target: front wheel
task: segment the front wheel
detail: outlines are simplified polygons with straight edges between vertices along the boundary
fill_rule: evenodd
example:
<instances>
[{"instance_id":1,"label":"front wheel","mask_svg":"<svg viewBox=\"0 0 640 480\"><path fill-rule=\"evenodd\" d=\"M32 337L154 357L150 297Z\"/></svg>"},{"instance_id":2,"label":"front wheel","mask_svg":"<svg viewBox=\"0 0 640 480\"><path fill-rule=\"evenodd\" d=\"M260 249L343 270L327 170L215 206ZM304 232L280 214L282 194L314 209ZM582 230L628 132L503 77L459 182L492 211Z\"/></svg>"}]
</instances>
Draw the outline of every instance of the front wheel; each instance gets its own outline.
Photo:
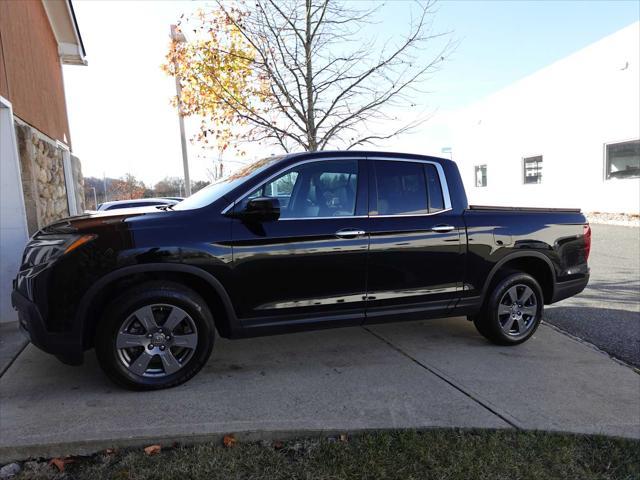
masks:
<instances>
[{"instance_id":1,"label":"front wheel","mask_svg":"<svg viewBox=\"0 0 640 480\"><path fill-rule=\"evenodd\" d=\"M211 314L204 300L195 292L178 284L166 282L149 282L121 295L111 303L97 329L95 342L98 361L105 372L113 381L129 389L142 390L152 390L173 387L190 379L204 366L212 351L215 330Z\"/></svg>"},{"instance_id":2,"label":"front wheel","mask_svg":"<svg viewBox=\"0 0 640 480\"><path fill-rule=\"evenodd\" d=\"M514 345L522 343L532 336L540 324L542 317L544 300L541 287L533 277L525 273L514 273L500 280L494 287L490 293L481 312L472 319L477 329L481 334L494 343L501 345Z\"/></svg>"}]
</instances>

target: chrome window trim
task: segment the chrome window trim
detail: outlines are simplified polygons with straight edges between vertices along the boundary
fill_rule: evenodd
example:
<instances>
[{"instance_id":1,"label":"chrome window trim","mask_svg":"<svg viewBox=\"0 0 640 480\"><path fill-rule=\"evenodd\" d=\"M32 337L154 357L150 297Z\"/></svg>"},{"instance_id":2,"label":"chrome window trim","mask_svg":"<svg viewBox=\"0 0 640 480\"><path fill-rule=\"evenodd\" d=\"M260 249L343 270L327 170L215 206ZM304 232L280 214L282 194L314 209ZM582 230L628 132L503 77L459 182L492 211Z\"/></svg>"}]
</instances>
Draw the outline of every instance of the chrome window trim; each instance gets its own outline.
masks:
<instances>
[{"instance_id":1,"label":"chrome window trim","mask_svg":"<svg viewBox=\"0 0 640 480\"><path fill-rule=\"evenodd\" d=\"M367 218L382 218L405 217L424 217L437 215L442 213L447 212L452 210L452 208L445 208L447 209L440 210L436 212L425 213L419 214L397 214L375 215L371 215ZM332 217L335 218L337 217Z\"/></svg>"},{"instance_id":2,"label":"chrome window trim","mask_svg":"<svg viewBox=\"0 0 640 480\"><path fill-rule=\"evenodd\" d=\"M331 220L342 219L365 218L370 218L366 215L340 215L342 216L322 217L299 217L283 218L279 218L278 221L304 220Z\"/></svg>"},{"instance_id":3,"label":"chrome window trim","mask_svg":"<svg viewBox=\"0 0 640 480\"><path fill-rule=\"evenodd\" d=\"M250 192L246 192L222 210L223 215L229 212L237 202L241 200L247 195L263 186L276 177L291 169L304 164L326 161L353 160L390 161L429 164L434 165L438 174L443 196L444 205L444 209L440 211L421 214L404 214L382 215L358 215L327 217L314 217L282 218L278 220L308 220L331 219L370 218L410 217L431 216L443 213L452 210L450 194L444 171L441 165L437 162L429 160L415 159L408 159L393 157L378 157L355 156L351 157L336 157L318 158L303 160L297 162L276 172L263 181Z\"/></svg>"}]
</instances>

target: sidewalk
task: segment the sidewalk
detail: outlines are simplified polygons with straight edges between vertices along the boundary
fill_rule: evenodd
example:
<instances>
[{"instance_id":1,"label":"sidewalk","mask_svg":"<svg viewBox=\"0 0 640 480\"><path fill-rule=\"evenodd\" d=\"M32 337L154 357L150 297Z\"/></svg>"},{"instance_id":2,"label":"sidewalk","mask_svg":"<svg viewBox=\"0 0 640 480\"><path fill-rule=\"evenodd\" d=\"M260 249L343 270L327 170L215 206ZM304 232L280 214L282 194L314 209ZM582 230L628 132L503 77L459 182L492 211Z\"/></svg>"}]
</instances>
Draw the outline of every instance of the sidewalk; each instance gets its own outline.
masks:
<instances>
[{"instance_id":1,"label":"sidewalk","mask_svg":"<svg viewBox=\"0 0 640 480\"><path fill-rule=\"evenodd\" d=\"M26 336L19 330L17 322L13 322L5 324L0 324L0 376L2 376L22 350L24 349L28 342Z\"/></svg>"},{"instance_id":2,"label":"sidewalk","mask_svg":"<svg viewBox=\"0 0 640 480\"><path fill-rule=\"evenodd\" d=\"M393 428L435 428L439 427L536 429L602 434L640 438L640 375L591 347L544 325L529 342L517 347L496 347L486 342L464 318L332 330L234 341L218 339L212 359L200 374L183 386L159 392L137 393L121 390L107 381L98 368L92 351L83 367L69 367L29 345L0 380L0 426L0 463L28 457L89 453L112 446L146 445L158 441L167 444L177 441L190 442L217 438L231 431L241 438L284 438L297 434Z\"/></svg>"}]
</instances>

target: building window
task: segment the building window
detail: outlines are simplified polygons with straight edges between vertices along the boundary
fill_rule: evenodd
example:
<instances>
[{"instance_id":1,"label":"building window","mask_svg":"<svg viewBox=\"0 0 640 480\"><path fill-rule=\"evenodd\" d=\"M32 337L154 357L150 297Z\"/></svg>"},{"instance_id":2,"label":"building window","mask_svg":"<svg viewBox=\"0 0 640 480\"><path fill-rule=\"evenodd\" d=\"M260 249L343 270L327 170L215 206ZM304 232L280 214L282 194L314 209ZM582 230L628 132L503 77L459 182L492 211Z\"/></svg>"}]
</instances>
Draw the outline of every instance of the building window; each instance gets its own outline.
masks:
<instances>
[{"instance_id":1,"label":"building window","mask_svg":"<svg viewBox=\"0 0 640 480\"><path fill-rule=\"evenodd\" d=\"M606 169L606 179L617 178L635 178L640 177L640 140L635 140L626 142L614 143L605 145Z\"/></svg>"},{"instance_id":2,"label":"building window","mask_svg":"<svg viewBox=\"0 0 640 480\"><path fill-rule=\"evenodd\" d=\"M542 182L542 167L543 157L541 156L532 157L524 158L523 161L524 183L527 184L538 184Z\"/></svg>"},{"instance_id":3,"label":"building window","mask_svg":"<svg viewBox=\"0 0 640 480\"><path fill-rule=\"evenodd\" d=\"M478 165L480 166L475 166L475 186L478 187L486 187L487 185L487 166L485 165Z\"/></svg>"}]
</instances>

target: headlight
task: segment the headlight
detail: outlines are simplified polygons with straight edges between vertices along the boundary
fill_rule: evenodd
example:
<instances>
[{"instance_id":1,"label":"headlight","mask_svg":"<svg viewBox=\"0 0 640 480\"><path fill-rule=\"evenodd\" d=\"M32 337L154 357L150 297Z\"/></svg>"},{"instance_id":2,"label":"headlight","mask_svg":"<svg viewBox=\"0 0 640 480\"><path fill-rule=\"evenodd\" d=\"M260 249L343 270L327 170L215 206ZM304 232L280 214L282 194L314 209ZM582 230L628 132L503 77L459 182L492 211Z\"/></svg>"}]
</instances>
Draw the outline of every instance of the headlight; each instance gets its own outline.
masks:
<instances>
[{"instance_id":1,"label":"headlight","mask_svg":"<svg viewBox=\"0 0 640 480\"><path fill-rule=\"evenodd\" d=\"M88 234L83 235L48 235L35 238L28 243L25 249L22 262L23 266L34 266L50 262L74 250L96 238L96 235Z\"/></svg>"}]
</instances>

